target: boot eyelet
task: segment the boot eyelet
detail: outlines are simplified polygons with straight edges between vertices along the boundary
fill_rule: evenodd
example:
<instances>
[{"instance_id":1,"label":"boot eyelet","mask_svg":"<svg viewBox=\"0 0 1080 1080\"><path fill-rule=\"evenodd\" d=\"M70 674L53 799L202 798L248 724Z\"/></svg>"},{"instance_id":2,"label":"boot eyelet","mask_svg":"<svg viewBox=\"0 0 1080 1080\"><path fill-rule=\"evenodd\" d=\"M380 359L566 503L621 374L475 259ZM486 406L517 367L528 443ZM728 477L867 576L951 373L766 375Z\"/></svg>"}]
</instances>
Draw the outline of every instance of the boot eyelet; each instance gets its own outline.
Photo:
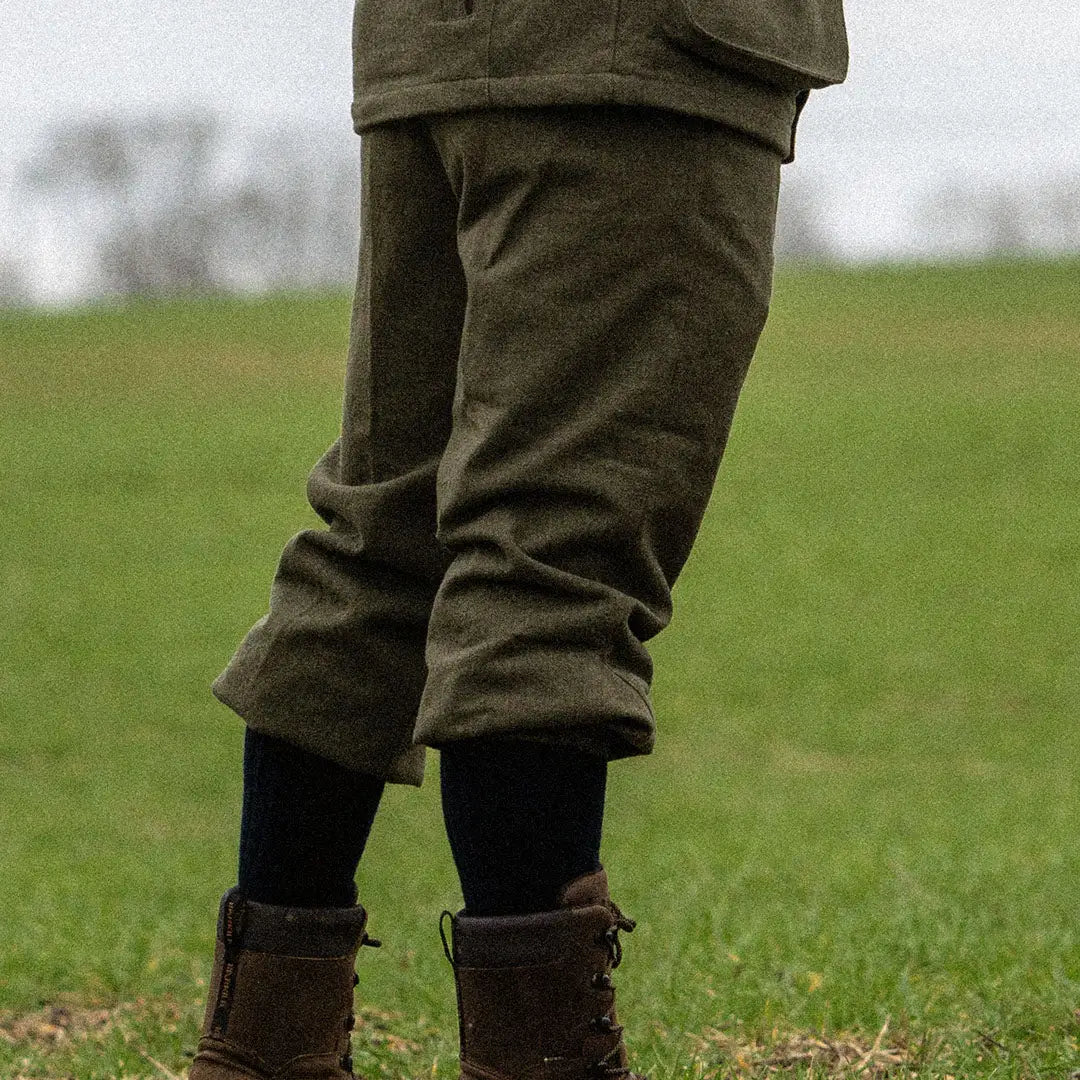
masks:
<instances>
[{"instance_id":1,"label":"boot eyelet","mask_svg":"<svg viewBox=\"0 0 1080 1080\"><path fill-rule=\"evenodd\" d=\"M594 989L610 989L612 986L612 981L609 975L605 972L597 972L592 975L591 984Z\"/></svg>"},{"instance_id":2,"label":"boot eyelet","mask_svg":"<svg viewBox=\"0 0 1080 1080\"><path fill-rule=\"evenodd\" d=\"M344 1019L344 1030L351 1032L355 1027L356 1021L355 1016L351 1014Z\"/></svg>"},{"instance_id":3,"label":"boot eyelet","mask_svg":"<svg viewBox=\"0 0 1080 1080\"><path fill-rule=\"evenodd\" d=\"M604 1015L600 1017L594 1018L591 1022L591 1026L594 1031L603 1032L607 1033L612 1031L614 1025L610 1015Z\"/></svg>"}]
</instances>

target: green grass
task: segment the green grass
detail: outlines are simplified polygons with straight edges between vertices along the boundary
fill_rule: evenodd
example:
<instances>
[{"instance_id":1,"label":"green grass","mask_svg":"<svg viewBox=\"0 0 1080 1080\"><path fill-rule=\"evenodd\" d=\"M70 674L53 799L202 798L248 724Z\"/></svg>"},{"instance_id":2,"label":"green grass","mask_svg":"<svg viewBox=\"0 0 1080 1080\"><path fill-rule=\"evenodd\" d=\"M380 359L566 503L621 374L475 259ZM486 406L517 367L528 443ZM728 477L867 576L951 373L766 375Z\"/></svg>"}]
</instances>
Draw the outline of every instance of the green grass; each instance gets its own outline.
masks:
<instances>
[{"instance_id":1,"label":"green grass","mask_svg":"<svg viewBox=\"0 0 1080 1080\"><path fill-rule=\"evenodd\" d=\"M639 920L620 973L620 1005L637 1065L659 1079L765 1075L791 1036L871 1045L878 1032L920 1077L1065 1077L1080 1066L1080 807L1080 571L1080 264L1013 264L939 268L785 271L777 279L772 317L748 381L713 504L676 595L676 621L655 643L660 740L654 756L613 766L604 855L620 905ZM185 1070L196 1039L218 895L233 882L242 725L208 695L208 685L263 607L281 544L314 517L302 501L306 469L337 433L348 299L295 297L253 302L199 301L0 318L0 703L0 1077L160 1077ZM439 817L434 762L424 789L389 792L361 873L361 893L385 949L362 956L362 1002L371 1008L355 1039L359 1069L375 1075L455 1077L453 987L436 928L438 912L461 902ZM56 1011L52 1030L29 1022L57 1004L107 1010L83 1037ZM827 1055L813 1069L792 1063L784 1076L832 1075Z\"/></svg>"}]
</instances>

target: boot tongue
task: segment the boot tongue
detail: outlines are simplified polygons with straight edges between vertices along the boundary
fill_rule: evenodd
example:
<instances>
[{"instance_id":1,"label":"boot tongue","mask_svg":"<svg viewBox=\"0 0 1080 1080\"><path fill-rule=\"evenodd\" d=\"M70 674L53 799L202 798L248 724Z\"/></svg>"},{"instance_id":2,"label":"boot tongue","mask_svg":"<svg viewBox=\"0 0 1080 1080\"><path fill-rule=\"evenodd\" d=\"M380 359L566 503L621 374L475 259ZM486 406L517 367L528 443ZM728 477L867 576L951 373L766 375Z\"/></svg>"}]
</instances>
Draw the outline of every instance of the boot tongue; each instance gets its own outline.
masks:
<instances>
[{"instance_id":1,"label":"boot tongue","mask_svg":"<svg viewBox=\"0 0 1080 1080\"><path fill-rule=\"evenodd\" d=\"M559 905L563 907L579 907L599 905L608 906L610 897L606 872L602 866L597 871L578 877L562 888L558 898Z\"/></svg>"}]
</instances>

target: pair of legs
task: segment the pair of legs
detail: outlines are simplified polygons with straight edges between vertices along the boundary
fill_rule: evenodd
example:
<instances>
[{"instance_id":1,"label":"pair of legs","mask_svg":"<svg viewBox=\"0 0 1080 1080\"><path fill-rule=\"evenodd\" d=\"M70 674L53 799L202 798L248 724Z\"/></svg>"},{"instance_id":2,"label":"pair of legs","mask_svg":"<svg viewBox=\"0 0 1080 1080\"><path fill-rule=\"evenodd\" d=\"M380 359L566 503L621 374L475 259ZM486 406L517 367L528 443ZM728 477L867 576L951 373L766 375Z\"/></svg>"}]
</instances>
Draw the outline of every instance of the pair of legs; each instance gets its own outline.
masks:
<instances>
[{"instance_id":1,"label":"pair of legs","mask_svg":"<svg viewBox=\"0 0 1080 1080\"><path fill-rule=\"evenodd\" d=\"M598 870L607 765L602 759L571 749L519 742L471 740L451 746L442 752L441 779L445 822L469 914L506 915L551 909L561 888L573 879ZM246 733L244 755L244 798L240 837L239 888L250 898L261 903L299 907L345 907L353 902L355 876L385 783L250 729Z\"/></svg>"},{"instance_id":2,"label":"pair of legs","mask_svg":"<svg viewBox=\"0 0 1080 1080\"><path fill-rule=\"evenodd\" d=\"M465 1076L473 1080L580 1080L629 1074L609 976L622 955L616 933L634 927L612 902L598 858L607 762L653 748L648 641L668 622L673 585L690 551L712 488L742 382L768 311L779 153L716 123L649 108L577 106L479 111L384 124L365 135L360 259L341 436L310 473L308 499L328 527L299 533L281 555L268 613L250 632L213 691L248 722L239 888L223 896L214 973L193 1080L346 1077L354 955L368 941L352 880L385 782L421 783L426 746L439 749L446 823L467 906L451 923Z\"/></svg>"}]
</instances>

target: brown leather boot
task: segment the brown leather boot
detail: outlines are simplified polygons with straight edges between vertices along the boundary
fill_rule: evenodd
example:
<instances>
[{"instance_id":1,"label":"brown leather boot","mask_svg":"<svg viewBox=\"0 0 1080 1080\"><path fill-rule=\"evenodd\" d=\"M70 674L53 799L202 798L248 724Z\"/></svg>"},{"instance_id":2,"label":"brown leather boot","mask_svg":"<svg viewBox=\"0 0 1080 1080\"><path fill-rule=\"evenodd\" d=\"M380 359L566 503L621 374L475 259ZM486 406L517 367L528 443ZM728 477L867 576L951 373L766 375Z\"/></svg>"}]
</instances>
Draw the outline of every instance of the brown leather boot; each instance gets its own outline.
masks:
<instances>
[{"instance_id":1,"label":"brown leather boot","mask_svg":"<svg viewBox=\"0 0 1080 1080\"><path fill-rule=\"evenodd\" d=\"M571 881L561 892L557 910L519 916L484 917L452 916L452 952L440 923L444 946L455 972L460 1026L461 1077L469 1080L630 1080L627 1052L616 1016L610 971L622 961L618 930L631 931L635 925L610 900L604 869Z\"/></svg>"},{"instance_id":2,"label":"brown leather boot","mask_svg":"<svg viewBox=\"0 0 1080 1080\"><path fill-rule=\"evenodd\" d=\"M362 907L319 909L281 907L249 901L234 887L221 900L214 967L207 1002L203 1032L188 1080L347 1080L353 1076L350 1052L356 953L361 945L379 945L365 933L367 915Z\"/></svg>"}]
</instances>

